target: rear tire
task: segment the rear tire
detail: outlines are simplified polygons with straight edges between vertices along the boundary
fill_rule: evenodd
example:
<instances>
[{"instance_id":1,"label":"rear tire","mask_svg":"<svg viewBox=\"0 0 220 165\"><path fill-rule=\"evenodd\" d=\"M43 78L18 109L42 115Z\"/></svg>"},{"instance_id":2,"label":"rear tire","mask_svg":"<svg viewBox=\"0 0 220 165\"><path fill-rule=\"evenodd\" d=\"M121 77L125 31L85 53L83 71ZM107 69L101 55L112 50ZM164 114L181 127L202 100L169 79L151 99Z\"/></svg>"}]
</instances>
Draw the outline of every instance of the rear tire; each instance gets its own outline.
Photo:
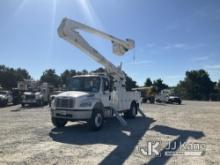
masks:
<instances>
[{"instance_id":1,"label":"rear tire","mask_svg":"<svg viewBox=\"0 0 220 165\"><path fill-rule=\"evenodd\" d=\"M67 120L58 118L53 118L52 116L52 119L51 119L54 126L58 128L61 128L65 126L67 122Z\"/></svg>"},{"instance_id":2,"label":"rear tire","mask_svg":"<svg viewBox=\"0 0 220 165\"><path fill-rule=\"evenodd\" d=\"M125 118L135 119L134 118L136 117L137 113L137 107L136 103L133 102L130 107L130 110L124 113Z\"/></svg>"},{"instance_id":3,"label":"rear tire","mask_svg":"<svg viewBox=\"0 0 220 165\"><path fill-rule=\"evenodd\" d=\"M90 131L91 130L96 131L100 130L103 126L104 120L104 116L102 110L93 110L91 118L88 123Z\"/></svg>"},{"instance_id":4,"label":"rear tire","mask_svg":"<svg viewBox=\"0 0 220 165\"><path fill-rule=\"evenodd\" d=\"M150 103L153 104L155 103L155 98L153 97L150 98Z\"/></svg>"}]
</instances>

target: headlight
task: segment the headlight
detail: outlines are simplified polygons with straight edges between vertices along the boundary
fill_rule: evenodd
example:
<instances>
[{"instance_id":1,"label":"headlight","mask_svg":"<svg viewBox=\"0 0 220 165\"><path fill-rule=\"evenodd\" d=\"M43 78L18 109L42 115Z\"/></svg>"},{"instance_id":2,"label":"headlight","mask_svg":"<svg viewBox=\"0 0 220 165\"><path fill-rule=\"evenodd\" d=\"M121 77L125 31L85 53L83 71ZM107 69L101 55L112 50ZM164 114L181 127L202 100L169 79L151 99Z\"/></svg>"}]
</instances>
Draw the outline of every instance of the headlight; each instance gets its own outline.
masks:
<instances>
[{"instance_id":1,"label":"headlight","mask_svg":"<svg viewBox=\"0 0 220 165\"><path fill-rule=\"evenodd\" d=\"M51 109L55 109L55 99L53 99L51 103Z\"/></svg>"},{"instance_id":2,"label":"headlight","mask_svg":"<svg viewBox=\"0 0 220 165\"><path fill-rule=\"evenodd\" d=\"M35 95L36 100L37 99L41 99L41 95Z\"/></svg>"},{"instance_id":3,"label":"headlight","mask_svg":"<svg viewBox=\"0 0 220 165\"><path fill-rule=\"evenodd\" d=\"M92 106L92 102L82 102L81 104L80 102L80 107L91 107Z\"/></svg>"},{"instance_id":4,"label":"headlight","mask_svg":"<svg viewBox=\"0 0 220 165\"><path fill-rule=\"evenodd\" d=\"M0 99L4 100L5 99L7 98L5 96L1 96Z\"/></svg>"}]
</instances>

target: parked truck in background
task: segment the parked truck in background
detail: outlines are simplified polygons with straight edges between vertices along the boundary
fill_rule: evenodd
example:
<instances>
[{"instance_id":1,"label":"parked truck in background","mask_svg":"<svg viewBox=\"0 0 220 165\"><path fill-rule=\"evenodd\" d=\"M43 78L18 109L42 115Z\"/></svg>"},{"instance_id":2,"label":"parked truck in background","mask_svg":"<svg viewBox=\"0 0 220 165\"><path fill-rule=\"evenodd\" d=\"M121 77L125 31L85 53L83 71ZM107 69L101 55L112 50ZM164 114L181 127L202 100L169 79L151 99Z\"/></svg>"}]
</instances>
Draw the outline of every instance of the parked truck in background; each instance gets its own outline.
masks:
<instances>
[{"instance_id":1,"label":"parked truck in background","mask_svg":"<svg viewBox=\"0 0 220 165\"><path fill-rule=\"evenodd\" d=\"M13 88L12 91L13 103L14 105L21 104L22 98L23 93L24 91L17 88Z\"/></svg>"},{"instance_id":2,"label":"parked truck in background","mask_svg":"<svg viewBox=\"0 0 220 165\"><path fill-rule=\"evenodd\" d=\"M13 97L11 92L6 90L0 90L0 106L5 106L9 103L13 103Z\"/></svg>"},{"instance_id":3,"label":"parked truck in background","mask_svg":"<svg viewBox=\"0 0 220 165\"><path fill-rule=\"evenodd\" d=\"M22 98L21 104L22 106L23 107L27 105L33 105L42 106L48 103L49 103L49 88L48 83L44 83L40 84L40 85L33 88L29 88L28 90L23 93Z\"/></svg>"},{"instance_id":4,"label":"parked truck in background","mask_svg":"<svg viewBox=\"0 0 220 165\"><path fill-rule=\"evenodd\" d=\"M146 103L148 102L152 104L156 103L155 102L156 90L156 88L152 86L148 87L143 87L133 88L134 92L136 90L141 92L142 103Z\"/></svg>"},{"instance_id":5,"label":"parked truck in background","mask_svg":"<svg viewBox=\"0 0 220 165\"><path fill-rule=\"evenodd\" d=\"M182 102L181 98L174 93L174 90L170 89L165 89L163 90L156 96L155 101L161 103L172 103L181 104Z\"/></svg>"}]
</instances>

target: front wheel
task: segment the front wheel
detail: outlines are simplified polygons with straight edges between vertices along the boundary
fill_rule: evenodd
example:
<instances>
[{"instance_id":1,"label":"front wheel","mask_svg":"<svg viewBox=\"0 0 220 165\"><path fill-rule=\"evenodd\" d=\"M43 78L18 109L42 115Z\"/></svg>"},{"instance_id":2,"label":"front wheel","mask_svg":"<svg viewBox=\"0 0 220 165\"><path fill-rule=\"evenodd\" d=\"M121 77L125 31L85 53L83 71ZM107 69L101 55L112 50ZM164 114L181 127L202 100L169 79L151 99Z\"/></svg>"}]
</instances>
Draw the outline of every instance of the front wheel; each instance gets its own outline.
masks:
<instances>
[{"instance_id":1,"label":"front wheel","mask_svg":"<svg viewBox=\"0 0 220 165\"><path fill-rule=\"evenodd\" d=\"M58 128L61 128L65 126L67 122L67 120L58 118L53 118L52 116L52 119L51 119L54 126Z\"/></svg>"},{"instance_id":2,"label":"front wheel","mask_svg":"<svg viewBox=\"0 0 220 165\"><path fill-rule=\"evenodd\" d=\"M4 106L7 106L8 105L8 101L7 99L4 103Z\"/></svg>"},{"instance_id":3,"label":"front wheel","mask_svg":"<svg viewBox=\"0 0 220 165\"><path fill-rule=\"evenodd\" d=\"M90 118L88 125L89 123L89 128L94 131L97 131L101 129L103 125L104 119L103 113L102 110L93 110L92 114L91 119Z\"/></svg>"},{"instance_id":4,"label":"front wheel","mask_svg":"<svg viewBox=\"0 0 220 165\"><path fill-rule=\"evenodd\" d=\"M38 102L38 106L43 106L44 105L43 100L39 100Z\"/></svg>"}]
</instances>

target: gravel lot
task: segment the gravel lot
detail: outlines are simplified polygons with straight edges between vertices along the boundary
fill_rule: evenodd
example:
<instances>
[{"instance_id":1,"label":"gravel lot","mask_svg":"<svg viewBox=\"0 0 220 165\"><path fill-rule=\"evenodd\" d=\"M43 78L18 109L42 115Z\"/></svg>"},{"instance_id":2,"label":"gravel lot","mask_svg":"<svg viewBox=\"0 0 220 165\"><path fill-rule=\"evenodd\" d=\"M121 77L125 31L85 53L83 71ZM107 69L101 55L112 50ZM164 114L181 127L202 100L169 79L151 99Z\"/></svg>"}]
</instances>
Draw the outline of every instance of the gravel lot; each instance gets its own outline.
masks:
<instances>
[{"instance_id":1,"label":"gravel lot","mask_svg":"<svg viewBox=\"0 0 220 165\"><path fill-rule=\"evenodd\" d=\"M50 121L50 114L48 106L33 108L35 107L23 108L19 106L11 106L0 108L0 164L92 164L146 164L191 164L195 165L212 164L220 164L220 102L202 102L184 101L182 105L158 104L143 104L142 109L146 116L145 118L140 115L134 120L127 120L128 125L122 128L116 119L110 119L106 121L102 130L98 132L92 132L87 129L87 125L83 122L69 123L64 129L58 129L54 128ZM173 145L177 142L185 143L189 145L192 144L199 144L202 148L202 156L193 156L179 155L163 156L169 144ZM157 140L162 142L159 147L163 157L156 157L148 156L142 151L146 151L147 142ZM176 153L182 148L173 146Z\"/></svg>"}]
</instances>

